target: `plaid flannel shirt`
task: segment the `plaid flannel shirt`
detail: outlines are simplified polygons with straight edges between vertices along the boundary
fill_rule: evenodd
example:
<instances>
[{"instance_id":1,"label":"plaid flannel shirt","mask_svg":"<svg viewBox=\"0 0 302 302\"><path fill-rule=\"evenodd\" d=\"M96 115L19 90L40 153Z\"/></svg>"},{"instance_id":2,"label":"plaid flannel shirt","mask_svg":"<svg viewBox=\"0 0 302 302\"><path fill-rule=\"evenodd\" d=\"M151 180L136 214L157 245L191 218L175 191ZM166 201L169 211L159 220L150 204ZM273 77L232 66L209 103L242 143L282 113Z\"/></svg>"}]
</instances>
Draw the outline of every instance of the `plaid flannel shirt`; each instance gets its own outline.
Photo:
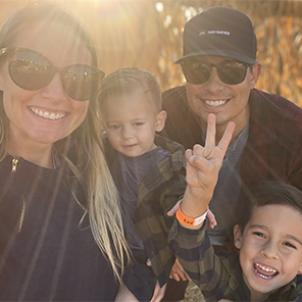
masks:
<instances>
[{"instance_id":1,"label":"plaid flannel shirt","mask_svg":"<svg viewBox=\"0 0 302 302\"><path fill-rule=\"evenodd\" d=\"M224 298L234 301L250 301L250 292L243 279L238 256L233 253L219 255L215 254L214 248L211 244L206 232L207 226L206 224L198 230L191 230L183 228L176 221L171 229L169 238L171 247L177 256L183 266L192 279L200 288L207 301L217 301ZM302 283L297 284L295 278L293 281L271 294L265 301L289 301L302 302Z\"/></svg>"},{"instance_id":2,"label":"plaid flannel shirt","mask_svg":"<svg viewBox=\"0 0 302 302\"><path fill-rule=\"evenodd\" d=\"M138 204L135 217L137 230L144 243L146 253L151 261L153 271L161 286L168 281L170 272L175 260L175 258L168 244L168 234L175 218L167 216L167 212L181 199L184 193L186 185L185 178L185 171L184 150L182 146L164 137L156 136L155 140L155 144L169 151L171 156L155 164L145 177L139 187L138 196ZM109 141L104 144L107 148L106 156L110 167L114 158L114 153L109 145Z\"/></svg>"}]
</instances>

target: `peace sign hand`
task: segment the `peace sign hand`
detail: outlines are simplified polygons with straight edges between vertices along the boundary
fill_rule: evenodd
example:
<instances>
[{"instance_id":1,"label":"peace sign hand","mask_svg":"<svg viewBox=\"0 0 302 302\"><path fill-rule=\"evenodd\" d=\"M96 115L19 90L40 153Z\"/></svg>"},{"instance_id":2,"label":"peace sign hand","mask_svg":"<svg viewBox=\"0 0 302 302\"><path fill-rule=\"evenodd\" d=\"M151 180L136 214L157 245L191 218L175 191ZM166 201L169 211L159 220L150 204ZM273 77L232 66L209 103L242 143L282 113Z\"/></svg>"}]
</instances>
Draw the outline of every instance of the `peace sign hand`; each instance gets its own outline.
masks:
<instances>
[{"instance_id":1,"label":"peace sign hand","mask_svg":"<svg viewBox=\"0 0 302 302\"><path fill-rule=\"evenodd\" d=\"M229 122L221 139L217 145L215 140L216 134L216 116L213 114L209 114L207 124L207 129L205 146L195 145L192 150L188 149L185 154L187 162L186 167L186 176L187 186L182 204L182 209L188 216L197 217L206 211L213 194L217 182L220 169L227 149L232 137L236 125L232 122Z\"/></svg>"}]
</instances>

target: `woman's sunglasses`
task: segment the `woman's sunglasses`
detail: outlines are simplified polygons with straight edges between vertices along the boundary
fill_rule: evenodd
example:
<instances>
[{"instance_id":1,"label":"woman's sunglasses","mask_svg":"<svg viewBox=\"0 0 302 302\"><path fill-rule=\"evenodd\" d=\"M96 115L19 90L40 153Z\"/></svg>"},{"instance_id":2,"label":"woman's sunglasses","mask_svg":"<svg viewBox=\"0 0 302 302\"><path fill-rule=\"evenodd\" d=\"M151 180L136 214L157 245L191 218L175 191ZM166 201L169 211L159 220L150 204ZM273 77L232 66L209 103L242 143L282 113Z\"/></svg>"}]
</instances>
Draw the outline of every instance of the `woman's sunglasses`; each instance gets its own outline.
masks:
<instances>
[{"instance_id":1,"label":"woman's sunglasses","mask_svg":"<svg viewBox=\"0 0 302 302\"><path fill-rule=\"evenodd\" d=\"M212 69L215 67L219 78L223 83L231 85L235 85L243 82L246 76L247 69L250 65L245 63L232 60L226 60L216 64L206 62L199 60L195 60L189 59L181 64L184 75L188 83L195 84L202 84L206 83L209 79L211 75Z\"/></svg>"},{"instance_id":2,"label":"woman's sunglasses","mask_svg":"<svg viewBox=\"0 0 302 302\"><path fill-rule=\"evenodd\" d=\"M23 89L32 91L40 89L47 86L52 80L55 74L59 73L65 93L74 100L81 101L91 100L96 95L100 82L105 74L100 70L92 66L81 64L70 65L63 68L57 68L45 57L41 54L32 50L24 48L4 48L0 50L0 56L5 55L12 55L12 59L8 65L9 75L14 83Z\"/></svg>"}]
</instances>

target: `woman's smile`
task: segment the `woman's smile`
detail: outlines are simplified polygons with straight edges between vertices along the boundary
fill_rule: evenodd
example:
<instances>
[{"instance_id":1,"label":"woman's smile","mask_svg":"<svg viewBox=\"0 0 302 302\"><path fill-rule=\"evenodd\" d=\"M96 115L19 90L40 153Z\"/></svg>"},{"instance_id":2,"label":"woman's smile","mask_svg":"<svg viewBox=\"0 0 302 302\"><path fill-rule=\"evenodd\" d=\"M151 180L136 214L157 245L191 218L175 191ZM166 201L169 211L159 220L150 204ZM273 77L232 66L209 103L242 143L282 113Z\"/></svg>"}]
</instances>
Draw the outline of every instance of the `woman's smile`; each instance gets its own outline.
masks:
<instances>
[{"instance_id":1,"label":"woman's smile","mask_svg":"<svg viewBox=\"0 0 302 302\"><path fill-rule=\"evenodd\" d=\"M42 108L40 107L31 106L27 107L31 110L31 112L40 117L44 119L51 120L56 120L63 119L67 114L67 112L60 111L47 109Z\"/></svg>"}]
</instances>

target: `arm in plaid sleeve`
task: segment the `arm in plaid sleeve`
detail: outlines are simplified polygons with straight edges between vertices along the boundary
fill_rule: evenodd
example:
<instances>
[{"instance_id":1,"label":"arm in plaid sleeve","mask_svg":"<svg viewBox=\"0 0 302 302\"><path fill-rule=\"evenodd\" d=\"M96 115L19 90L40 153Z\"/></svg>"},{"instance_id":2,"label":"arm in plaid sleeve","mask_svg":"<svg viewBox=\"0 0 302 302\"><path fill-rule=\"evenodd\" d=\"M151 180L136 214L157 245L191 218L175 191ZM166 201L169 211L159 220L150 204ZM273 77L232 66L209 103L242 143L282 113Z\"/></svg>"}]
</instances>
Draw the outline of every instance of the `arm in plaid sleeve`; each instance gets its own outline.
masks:
<instances>
[{"instance_id":1,"label":"arm in plaid sleeve","mask_svg":"<svg viewBox=\"0 0 302 302\"><path fill-rule=\"evenodd\" d=\"M207 299L212 301L223 298L235 299L241 295L241 289L239 289L241 281L237 277L242 273L235 269L239 266L233 266L232 260L228 260L227 258L217 256L206 233L206 225L202 226L199 230L194 230L183 228L176 220L170 232L169 241L172 249L177 257L179 258L180 262L191 278L200 288Z\"/></svg>"}]
</instances>

